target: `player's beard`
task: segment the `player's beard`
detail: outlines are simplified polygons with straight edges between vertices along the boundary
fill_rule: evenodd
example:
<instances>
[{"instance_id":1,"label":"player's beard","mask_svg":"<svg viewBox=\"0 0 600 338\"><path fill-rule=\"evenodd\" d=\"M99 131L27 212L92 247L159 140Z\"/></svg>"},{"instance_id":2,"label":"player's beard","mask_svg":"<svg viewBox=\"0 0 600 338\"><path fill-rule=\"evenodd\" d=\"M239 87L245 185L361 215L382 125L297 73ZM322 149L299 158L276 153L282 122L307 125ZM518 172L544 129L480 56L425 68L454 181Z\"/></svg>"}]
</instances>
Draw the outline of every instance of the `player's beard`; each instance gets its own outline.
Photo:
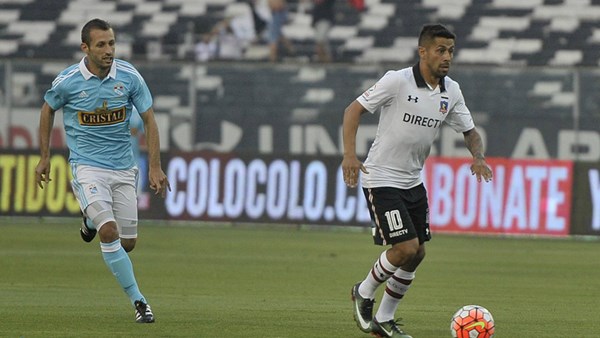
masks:
<instances>
[{"instance_id":1,"label":"player's beard","mask_svg":"<svg viewBox=\"0 0 600 338\"><path fill-rule=\"evenodd\" d=\"M105 58L101 58L96 64L97 68L98 67L100 74L104 75L103 76L108 74L109 73L112 66L113 61L114 63L114 58L112 57L109 58L111 59Z\"/></svg>"},{"instance_id":2,"label":"player's beard","mask_svg":"<svg viewBox=\"0 0 600 338\"><path fill-rule=\"evenodd\" d=\"M101 58L98 66L104 70L109 69L111 68L112 64L114 61L114 56L107 56L102 58Z\"/></svg>"},{"instance_id":3,"label":"player's beard","mask_svg":"<svg viewBox=\"0 0 600 338\"><path fill-rule=\"evenodd\" d=\"M449 72L450 68L450 64L447 64L445 68L442 64L440 64L437 69L436 72L436 76L439 78L446 76Z\"/></svg>"},{"instance_id":4,"label":"player's beard","mask_svg":"<svg viewBox=\"0 0 600 338\"><path fill-rule=\"evenodd\" d=\"M107 74L110 70L114 61L114 57L113 56L107 57L101 57L99 58L88 55L86 59L86 63L88 64L88 67L94 67L91 69L96 69L101 73L96 75L104 74L103 75Z\"/></svg>"}]
</instances>

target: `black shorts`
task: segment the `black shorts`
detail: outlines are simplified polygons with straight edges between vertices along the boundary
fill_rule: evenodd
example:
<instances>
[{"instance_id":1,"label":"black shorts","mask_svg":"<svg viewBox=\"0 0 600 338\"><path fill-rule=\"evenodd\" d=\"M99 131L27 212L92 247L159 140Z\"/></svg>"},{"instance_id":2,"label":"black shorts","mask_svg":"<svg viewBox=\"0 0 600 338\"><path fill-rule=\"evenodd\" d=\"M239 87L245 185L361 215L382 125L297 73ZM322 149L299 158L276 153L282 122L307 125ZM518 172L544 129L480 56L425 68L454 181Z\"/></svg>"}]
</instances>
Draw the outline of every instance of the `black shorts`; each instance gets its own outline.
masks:
<instances>
[{"instance_id":1,"label":"black shorts","mask_svg":"<svg viewBox=\"0 0 600 338\"><path fill-rule=\"evenodd\" d=\"M431 236L429 226L429 211L426 188L421 184L410 189L401 189L388 187L370 188L363 188L373 225L373 236L375 244L380 245L386 245L393 244L409 240L418 237L420 244L430 240Z\"/></svg>"}]
</instances>

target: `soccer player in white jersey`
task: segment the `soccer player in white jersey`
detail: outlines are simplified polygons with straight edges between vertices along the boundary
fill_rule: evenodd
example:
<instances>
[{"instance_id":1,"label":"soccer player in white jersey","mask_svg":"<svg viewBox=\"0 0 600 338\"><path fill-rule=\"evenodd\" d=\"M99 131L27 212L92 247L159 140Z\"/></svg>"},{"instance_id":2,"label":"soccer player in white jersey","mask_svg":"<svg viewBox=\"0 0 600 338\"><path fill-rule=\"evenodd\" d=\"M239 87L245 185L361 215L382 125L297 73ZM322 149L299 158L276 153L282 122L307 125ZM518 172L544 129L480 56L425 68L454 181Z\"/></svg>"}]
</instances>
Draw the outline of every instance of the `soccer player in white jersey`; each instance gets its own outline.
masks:
<instances>
[{"instance_id":1,"label":"soccer player in white jersey","mask_svg":"<svg viewBox=\"0 0 600 338\"><path fill-rule=\"evenodd\" d=\"M86 54L80 62L67 68L56 77L51 87L45 94L40 116L39 134L41 158L36 168L36 182L42 188L50 182L50 136L56 111L62 109L73 179L71 185L85 217L80 232L83 239L89 243L98 232L102 255L106 264L129 298L135 310L136 323L152 323L155 319L150 307L138 287L128 253L136 244L138 219L136 195L136 184L138 173L131 147L129 122L134 106L140 111L146 133L149 159L149 187L164 197L170 186L166 176L161 168L159 148L159 134L153 111L151 94L142 76L131 64L115 58L115 34L108 22L98 19L93 19L85 24L81 32L81 50Z\"/></svg>"},{"instance_id":2,"label":"soccer player in white jersey","mask_svg":"<svg viewBox=\"0 0 600 338\"><path fill-rule=\"evenodd\" d=\"M418 42L419 62L414 66L395 71L389 71L374 85L355 100L345 109L343 121L343 138L344 150L342 167L345 183L350 187L357 187L360 170L361 181L373 223L373 235L375 244L392 246L381 253L363 281L356 284L352 289L355 321L361 330L380 337L411 338L399 326L399 322L394 320L395 313L400 302L415 278L415 272L425 255L425 242L430 240L427 193L421 179L422 168L442 123L446 123L457 132L463 133L466 145L473 157L471 172L479 180L491 181L492 173L485 160L482 140L476 129L457 82L447 76L455 48L455 35L441 24L424 25L421 31ZM359 161L356 154L356 135L361 115L367 111L373 113L381 111L377 133L364 164ZM385 291L377 312L373 317L374 296L377 288L386 282Z\"/></svg>"}]
</instances>

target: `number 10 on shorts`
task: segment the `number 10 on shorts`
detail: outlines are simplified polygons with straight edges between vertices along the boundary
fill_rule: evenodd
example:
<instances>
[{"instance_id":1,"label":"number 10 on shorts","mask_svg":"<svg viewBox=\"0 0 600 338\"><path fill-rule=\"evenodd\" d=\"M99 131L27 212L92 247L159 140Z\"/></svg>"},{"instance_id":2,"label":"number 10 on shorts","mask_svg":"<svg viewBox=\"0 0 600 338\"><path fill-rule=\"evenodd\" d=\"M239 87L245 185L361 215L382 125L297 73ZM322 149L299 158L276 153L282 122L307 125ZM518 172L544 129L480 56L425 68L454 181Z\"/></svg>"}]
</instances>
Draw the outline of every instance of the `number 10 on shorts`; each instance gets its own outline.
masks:
<instances>
[{"instance_id":1,"label":"number 10 on shorts","mask_svg":"<svg viewBox=\"0 0 600 338\"><path fill-rule=\"evenodd\" d=\"M399 230L403 228L403 223L401 217L400 211L396 209L397 210L394 210L386 211L384 215L386 217L390 232L398 231Z\"/></svg>"}]
</instances>

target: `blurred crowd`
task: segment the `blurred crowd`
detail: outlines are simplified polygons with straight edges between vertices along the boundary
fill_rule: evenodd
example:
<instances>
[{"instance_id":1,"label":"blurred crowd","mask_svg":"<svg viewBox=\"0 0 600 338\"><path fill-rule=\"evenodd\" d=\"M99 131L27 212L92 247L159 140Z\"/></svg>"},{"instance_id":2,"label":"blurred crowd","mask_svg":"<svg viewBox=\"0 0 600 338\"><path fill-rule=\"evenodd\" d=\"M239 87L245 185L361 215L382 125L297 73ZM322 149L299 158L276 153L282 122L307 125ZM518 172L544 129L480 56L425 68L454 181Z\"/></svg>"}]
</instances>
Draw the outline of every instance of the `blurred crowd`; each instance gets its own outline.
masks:
<instances>
[{"instance_id":1,"label":"blurred crowd","mask_svg":"<svg viewBox=\"0 0 600 338\"><path fill-rule=\"evenodd\" d=\"M223 14L223 18L206 18L205 22L197 22L195 29L194 55L196 60L202 62L213 60L238 60L243 59L249 47L259 45L266 46L266 55L271 62L278 62L286 58L294 58L297 54L297 49L292 40L285 36L284 27L294 14L311 14L311 27L314 40L314 47L312 51L311 61L326 63L335 60L330 43L330 32L335 23L335 6L336 0L300 0L292 13L286 0L245 0L228 7ZM364 0L348 0L348 4L359 10L364 9Z\"/></svg>"}]
</instances>

